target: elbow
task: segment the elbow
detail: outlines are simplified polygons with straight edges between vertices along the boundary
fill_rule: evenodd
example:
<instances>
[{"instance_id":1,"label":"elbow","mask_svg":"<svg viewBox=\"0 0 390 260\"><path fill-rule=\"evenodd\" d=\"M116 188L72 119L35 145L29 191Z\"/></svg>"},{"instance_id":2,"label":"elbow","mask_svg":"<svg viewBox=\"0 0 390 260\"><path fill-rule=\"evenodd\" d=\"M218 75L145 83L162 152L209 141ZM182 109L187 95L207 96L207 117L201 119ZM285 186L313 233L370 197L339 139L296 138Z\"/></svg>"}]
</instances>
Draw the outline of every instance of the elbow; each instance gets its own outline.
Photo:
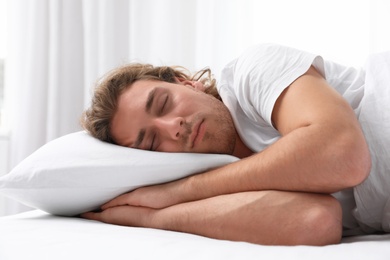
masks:
<instances>
[{"instance_id":1,"label":"elbow","mask_svg":"<svg viewBox=\"0 0 390 260\"><path fill-rule=\"evenodd\" d=\"M364 137L356 138L352 136L348 136L348 141L344 143L344 147L340 149L341 153L340 158L342 158L341 164L343 164L341 177L345 180L345 188L348 188L356 186L363 182L368 176L370 172L371 168L371 158L368 146L366 142Z\"/></svg>"},{"instance_id":2,"label":"elbow","mask_svg":"<svg viewBox=\"0 0 390 260\"><path fill-rule=\"evenodd\" d=\"M359 156L359 161L357 169L355 171L357 172L357 176L354 181L355 182L351 183L351 186L355 186L360 184L361 183L366 180L370 173L371 169L371 158L369 150L368 151L368 147L366 152L360 157Z\"/></svg>"},{"instance_id":3,"label":"elbow","mask_svg":"<svg viewBox=\"0 0 390 260\"><path fill-rule=\"evenodd\" d=\"M304 224L302 230L296 237L296 244L304 245L321 246L333 244L337 244L341 241L342 235L342 210L340 204L337 200L332 197L322 198L322 202L312 207L306 212L306 216L302 220Z\"/></svg>"}]
</instances>

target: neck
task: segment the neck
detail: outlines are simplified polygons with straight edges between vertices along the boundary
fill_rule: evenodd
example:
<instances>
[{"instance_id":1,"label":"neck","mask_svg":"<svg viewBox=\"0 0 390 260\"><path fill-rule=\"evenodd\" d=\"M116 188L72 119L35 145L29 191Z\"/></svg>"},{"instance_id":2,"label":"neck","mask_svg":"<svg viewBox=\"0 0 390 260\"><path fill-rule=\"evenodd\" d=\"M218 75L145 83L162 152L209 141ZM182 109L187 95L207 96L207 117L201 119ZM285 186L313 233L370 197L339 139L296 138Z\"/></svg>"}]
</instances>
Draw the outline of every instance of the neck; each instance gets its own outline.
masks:
<instances>
[{"instance_id":1,"label":"neck","mask_svg":"<svg viewBox=\"0 0 390 260\"><path fill-rule=\"evenodd\" d=\"M251 149L247 147L241 139L239 135L237 134L236 142L235 147L233 152L233 156L235 156L241 159L245 158L246 157L250 156L254 153Z\"/></svg>"}]
</instances>

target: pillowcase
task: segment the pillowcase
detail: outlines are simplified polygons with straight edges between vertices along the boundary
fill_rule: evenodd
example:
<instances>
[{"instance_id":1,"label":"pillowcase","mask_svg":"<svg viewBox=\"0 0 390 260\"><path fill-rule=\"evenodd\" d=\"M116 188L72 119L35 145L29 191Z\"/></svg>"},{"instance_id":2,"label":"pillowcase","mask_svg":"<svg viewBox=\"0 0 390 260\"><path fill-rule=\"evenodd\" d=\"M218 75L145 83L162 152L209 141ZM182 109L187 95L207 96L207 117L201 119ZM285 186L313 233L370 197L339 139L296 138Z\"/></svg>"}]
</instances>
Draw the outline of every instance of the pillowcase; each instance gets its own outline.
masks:
<instances>
[{"instance_id":1,"label":"pillowcase","mask_svg":"<svg viewBox=\"0 0 390 260\"><path fill-rule=\"evenodd\" d=\"M20 163L10 173L0 177L0 192L28 206L42 210L55 215L73 216L81 213L94 210L106 202L121 194L128 192L142 186L157 184L171 181L227 164L239 159L229 155L213 154L173 153L152 152L129 148L103 142L89 135L85 130L63 136L44 145Z\"/></svg>"}]
</instances>

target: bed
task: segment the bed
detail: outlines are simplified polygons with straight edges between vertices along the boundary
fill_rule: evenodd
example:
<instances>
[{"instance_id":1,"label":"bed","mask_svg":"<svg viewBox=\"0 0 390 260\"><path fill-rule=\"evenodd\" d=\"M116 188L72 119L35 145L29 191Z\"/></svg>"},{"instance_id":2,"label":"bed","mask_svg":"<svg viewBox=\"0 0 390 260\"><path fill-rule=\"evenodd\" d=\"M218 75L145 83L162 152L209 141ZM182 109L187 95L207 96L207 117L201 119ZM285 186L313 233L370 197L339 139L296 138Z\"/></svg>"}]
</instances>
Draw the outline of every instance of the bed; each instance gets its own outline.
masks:
<instances>
[{"instance_id":1,"label":"bed","mask_svg":"<svg viewBox=\"0 0 390 260\"><path fill-rule=\"evenodd\" d=\"M94 210L114 197L142 186L166 182L181 178L238 160L228 155L182 154L157 153L126 148L101 142L81 131L61 137L43 146L22 162L8 174L0 178L0 193L36 209L36 210L0 218L0 260L10 260L29 259L33 260L56 259L222 259L333 259L390 259L390 233L353 236L343 238L340 244L320 247L308 246L264 246L241 242L219 240L183 233L145 228L127 227L107 224L77 217L80 213ZM380 224L385 231L390 231L390 182L389 171L385 171L383 176L371 176L360 186L355 188L355 199L366 206L379 205L375 198L362 195L373 194L373 189L383 196L381 209L383 217ZM386 61L379 56L381 62L367 69L366 86L383 84L387 86L390 78L390 53L386 53ZM388 103L388 94L379 93L371 87L366 94L375 95L373 105L379 109L383 109L376 101L380 99ZM360 120L364 131L375 133L364 120L372 120L372 113L366 115L362 112ZM382 140L381 156L388 161L390 136L387 140ZM374 113L378 122L389 115L384 113ZM385 129L390 129L390 120L386 120ZM378 185L372 186L374 182Z\"/></svg>"},{"instance_id":2,"label":"bed","mask_svg":"<svg viewBox=\"0 0 390 260\"><path fill-rule=\"evenodd\" d=\"M38 210L0 218L0 259L5 260L37 259L41 260L98 259L161 259L180 260L219 259L223 260L238 259L298 259L302 260L309 259L330 259L334 260L341 259L381 259L386 260L390 259L390 234L380 235L357 236L343 239L341 244L321 247L301 246L264 246L241 242L217 240L189 234L143 228L127 227L105 224L99 222L82 219L56 216Z\"/></svg>"}]
</instances>

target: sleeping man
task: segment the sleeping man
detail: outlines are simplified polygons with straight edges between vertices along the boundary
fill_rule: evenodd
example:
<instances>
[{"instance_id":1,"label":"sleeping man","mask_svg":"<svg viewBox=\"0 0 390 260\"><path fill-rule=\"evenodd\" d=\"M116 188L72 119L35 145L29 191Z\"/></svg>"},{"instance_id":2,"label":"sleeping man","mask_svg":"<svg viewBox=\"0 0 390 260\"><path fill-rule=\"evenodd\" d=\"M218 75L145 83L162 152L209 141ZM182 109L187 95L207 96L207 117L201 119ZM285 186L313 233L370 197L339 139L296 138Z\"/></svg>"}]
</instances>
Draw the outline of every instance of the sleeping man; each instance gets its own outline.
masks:
<instances>
[{"instance_id":1,"label":"sleeping man","mask_svg":"<svg viewBox=\"0 0 390 260\"><path fill-rule=\"evenodd\" d=\"M213 153L233 155L241 159L231 164L169 183L140 188L116 198L102 206L101 211L84 213L81 217L121 225L147 227L191 233L214 238L270 245L322 245L338 243L343 235L390 231L389 178L382 178L390 174L389 152L382 148L390 144L388 132L390 126L389 111L374 111L373 91L365 83L365 71L342 66L309 53L278 45L262 44L249 49L225 67L217 85L207 69L192 75L180 67L159 67L141 64L132 64L113 70L102 79L95 90L91 106L84 114L82 120L84 128L96 138L127 147L162 152ZM388 105L390 88L384 88L378 97L384 97L380 104Z\"/></svg>"}]
</instances>

